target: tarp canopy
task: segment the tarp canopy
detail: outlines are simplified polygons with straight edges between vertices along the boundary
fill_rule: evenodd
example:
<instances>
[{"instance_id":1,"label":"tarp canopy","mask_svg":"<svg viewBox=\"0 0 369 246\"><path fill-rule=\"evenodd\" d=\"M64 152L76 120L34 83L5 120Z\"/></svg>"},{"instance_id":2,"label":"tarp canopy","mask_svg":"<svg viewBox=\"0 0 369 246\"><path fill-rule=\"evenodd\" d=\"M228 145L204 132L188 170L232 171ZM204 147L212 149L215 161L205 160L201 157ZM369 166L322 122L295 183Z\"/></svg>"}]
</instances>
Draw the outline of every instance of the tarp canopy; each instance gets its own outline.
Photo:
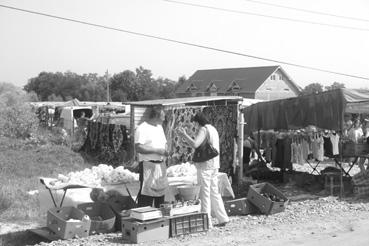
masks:
<instances>
[{"instance_id":1,"label":"tarp canopy","mask_svg":"<svg viewBox=\"0 0 369 246\"><path fill-rule=\"evenodd\" d=\"M297 129L312 125L324 129L341 130L345 112L348 113L369 113L369 90L347 89L337 89L316 94L265 102L260 102L243 109L246 124L245 131L248 132L259 130L271 130L269 129L280 130Z\"/></svg>"},{"instance_id":2,"label":"tarp canopy","mask_svg":"<svg viewBox=\"0 0 369 246\"><path fill-rule=\"evenodd\" d=\"M77 99L75 98L69 101L65 102L63 106L78 106L80 105L80 101Z\"/></svg>"}]
</instances>

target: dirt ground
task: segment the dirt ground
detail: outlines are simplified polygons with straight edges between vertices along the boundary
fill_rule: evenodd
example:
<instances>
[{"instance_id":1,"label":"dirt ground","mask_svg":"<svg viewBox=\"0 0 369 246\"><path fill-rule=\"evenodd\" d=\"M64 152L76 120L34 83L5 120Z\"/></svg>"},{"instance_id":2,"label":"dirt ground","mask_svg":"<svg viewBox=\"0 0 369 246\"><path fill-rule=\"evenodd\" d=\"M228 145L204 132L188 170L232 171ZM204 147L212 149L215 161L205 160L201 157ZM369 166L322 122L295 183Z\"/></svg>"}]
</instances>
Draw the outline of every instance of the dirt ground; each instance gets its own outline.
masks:
<instances>
[{"instance_id":1,"label":"dirt ground","mask_svg":"<svg viewBox=\"0 0 369 246\"><path fill-rule=\"evenodd\" d=\"M284 245L288 246L297 245L338 245L368 245L367 229L369 225L369 203L366 201L359 201L354 199L340 200L335 197L327 197L310 200L298 201L291 201L284 212L268 216L262 215L232 216L230 222L224 227L216 227L205 233L200 233L172 238L160 241L143 243L139 245L167 246L178 245L248 245L253 246L276 245ZM37 244L46 246L89 245L125 245L120 233L91 236L87 238L50 242Z\"/></svg>"},{"instance_id":2,"label":"dirt ground","mask_svg":"<svg viewBox=\"0 0 369 246\"><path fill-rule=\"evenodd\" d=\"M289 198L289 202L283 212L270 215L264 215L260 214L240 216L230 216L230 222L224 227L215 227L208 231L154 242L141 243L140 245L170 246L175 245L245 245L260 246L269 245L273 246L280 245L288 246L297 245L354 245L369 245L369 239L367 231L369 224L369 199L359 199L353 195L340 198L336 196L328 196L329 192L325 190L320 191L303 189L291 178L288 182L275 185ZM121 233L110 233L112 234L97 235L78 239L48 242L41 242L34 239L27 242L27 238L12 242L4 240L0 241L0 245L36 245L52 246L83 245L122 245L126 243L122 239ZM28 229L38 225L30 223L21 225L17 223L0 223L0 234L16 230Z\"/></svg>"}]
</instances>

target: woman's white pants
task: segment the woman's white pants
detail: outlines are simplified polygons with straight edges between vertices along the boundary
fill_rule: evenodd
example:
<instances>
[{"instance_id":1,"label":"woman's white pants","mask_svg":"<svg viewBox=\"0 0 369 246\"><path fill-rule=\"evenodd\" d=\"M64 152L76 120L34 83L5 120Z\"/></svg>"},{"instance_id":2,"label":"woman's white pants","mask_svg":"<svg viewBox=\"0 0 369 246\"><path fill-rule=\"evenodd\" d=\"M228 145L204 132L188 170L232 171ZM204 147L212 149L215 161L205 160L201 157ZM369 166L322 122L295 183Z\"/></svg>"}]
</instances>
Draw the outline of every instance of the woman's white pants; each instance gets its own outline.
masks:
<instances>
[{"instance_id":1,"label":"woman's white pants","mask_svg":"<svg viewBox=\"0 0 369 246\"><path fill-rule=\"evenodd\" d=\"M225 210L223 201L219 191L218 182L218 169L197 169L198 185L202 186L201 187L199 196L201 201L201 208L202 212L206 212L208 214L209 222L209 228L213 227L212 226L211 219L211 214L217 219L218 223L228 222L229 218Z\"/></svg>"}]
</instances>

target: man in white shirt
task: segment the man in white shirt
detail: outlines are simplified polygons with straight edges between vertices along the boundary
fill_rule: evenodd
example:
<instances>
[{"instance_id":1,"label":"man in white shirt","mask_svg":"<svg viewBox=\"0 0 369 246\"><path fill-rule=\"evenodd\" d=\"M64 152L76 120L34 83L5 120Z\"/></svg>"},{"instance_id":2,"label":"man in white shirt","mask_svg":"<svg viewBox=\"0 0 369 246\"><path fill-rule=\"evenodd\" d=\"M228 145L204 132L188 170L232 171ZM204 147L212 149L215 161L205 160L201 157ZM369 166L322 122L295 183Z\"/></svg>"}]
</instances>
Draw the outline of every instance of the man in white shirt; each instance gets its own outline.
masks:
<instances>
[{"instance_id":1,"label":"man in white shirt","mask_svg":"<svg viewBox=\"0 0 369 246\"><path fill-rule=\"evenodd\" d=\"M166 166L164 158L169 155L167 148L167 141L162 126L165 116L163 109L159 106L154 106L148 109L148 120L140 124L135 131L135 144L138 155L139 166L140 170L140 192L138 196L138 207L148 206L152 206L154 201L154 206L158 208L164 203L164 197L166 190L168 187L168 183L166 175Z\"/></svg>"}]
</instances>

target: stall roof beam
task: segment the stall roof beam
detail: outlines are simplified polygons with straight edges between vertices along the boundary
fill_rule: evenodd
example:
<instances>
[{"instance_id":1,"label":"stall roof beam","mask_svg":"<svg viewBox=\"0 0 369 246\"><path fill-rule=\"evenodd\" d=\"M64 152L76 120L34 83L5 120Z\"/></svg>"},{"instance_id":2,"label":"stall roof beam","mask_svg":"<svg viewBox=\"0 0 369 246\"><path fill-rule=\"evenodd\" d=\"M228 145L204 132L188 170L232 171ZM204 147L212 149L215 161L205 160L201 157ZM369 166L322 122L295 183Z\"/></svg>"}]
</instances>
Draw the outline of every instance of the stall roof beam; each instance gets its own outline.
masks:
<instances>
[{"instance_id":1,"label":"stall roof beam","mask_svg":"<svg viewBox=\"0 0 369 246\"><path fill-rule=\"evenodd\" d=\"M135 106L153 106L158 105L165 106L184 105L201 103L208 102L208 103L215 102L224 101L236 103L243 100L243 98L242 97L234 96L206 96L202 97L193 97L183 98L163 99L149 100L133 102L126 103Z\"/></svg>"}]
</instances>

